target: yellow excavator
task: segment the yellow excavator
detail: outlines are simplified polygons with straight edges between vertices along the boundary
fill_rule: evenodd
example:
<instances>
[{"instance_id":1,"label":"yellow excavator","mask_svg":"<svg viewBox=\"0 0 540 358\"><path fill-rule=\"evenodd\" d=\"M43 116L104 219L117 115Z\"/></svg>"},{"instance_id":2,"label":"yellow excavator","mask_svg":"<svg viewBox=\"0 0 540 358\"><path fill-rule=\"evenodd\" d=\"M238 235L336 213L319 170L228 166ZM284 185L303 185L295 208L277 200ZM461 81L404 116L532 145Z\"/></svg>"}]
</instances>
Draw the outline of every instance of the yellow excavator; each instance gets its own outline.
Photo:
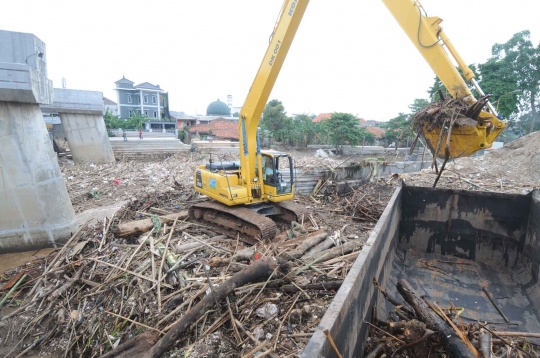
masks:
<instances>
[{"instance_id":1,"label":"yellow excavator","mask_svg":"<svg viewBox=\"0 0 540 358\"><path fill-rule=\"evenodd\" d=\"M208 164L199 166L194 174L194 186L196 191L215 200L191 206L190 214L193 218L205 220L263 240L272 239L278 230L272 218L277 217L286 221L299 221L307 214L304 208L292 202L294 194L294 178L293 161L290 155L282 152L261 150L258 131L259 120L308 4L310 0L285 0L264 57L238 118L240 162L225 162L211 158ZM454 98L463 98L473 107L477 101L449 57L454 58L467 80L471 82L480 94L484 95L474 78L474 74L459 55L440 26L442 20L437 17L428 17L420 3L414 0L382 0L408 36ZM477 117L454 125L449 136L449 152L437 145L443 130L448 132L448 128L427 123L422 129L422 134L432 152L452 158L469 155L481 149L489 148L495 139L507 125L505 121L499 120L495 108L486 100L487 110L483 110L484 105L477 111Z\"/></svg>"}]
</instances>

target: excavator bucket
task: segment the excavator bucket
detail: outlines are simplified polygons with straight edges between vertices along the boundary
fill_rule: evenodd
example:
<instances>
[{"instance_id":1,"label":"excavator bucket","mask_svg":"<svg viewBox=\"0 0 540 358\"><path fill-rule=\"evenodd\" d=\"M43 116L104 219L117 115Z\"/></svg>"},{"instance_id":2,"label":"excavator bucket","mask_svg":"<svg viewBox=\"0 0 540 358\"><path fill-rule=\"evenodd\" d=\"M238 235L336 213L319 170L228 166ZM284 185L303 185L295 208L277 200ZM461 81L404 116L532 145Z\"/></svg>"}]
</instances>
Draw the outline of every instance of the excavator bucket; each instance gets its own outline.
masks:
<instances>
[{"instance_id":1,"label":"excavator bucket","mask_svg":"<svg viewBox=\"0 0 540 358\"><path fill-rule=\"evenodd\" d=\"M447 99L430 104L415 114L413 118L413 129L424 138L429 149L440 158L445 158L447 154L449 159L468 156L479 150L490 148L497 137L507 126L506 122L501 120L492 114L482 109L487 101L487 96L470 105L463 99Z\"/></svg>"}]
</instances>

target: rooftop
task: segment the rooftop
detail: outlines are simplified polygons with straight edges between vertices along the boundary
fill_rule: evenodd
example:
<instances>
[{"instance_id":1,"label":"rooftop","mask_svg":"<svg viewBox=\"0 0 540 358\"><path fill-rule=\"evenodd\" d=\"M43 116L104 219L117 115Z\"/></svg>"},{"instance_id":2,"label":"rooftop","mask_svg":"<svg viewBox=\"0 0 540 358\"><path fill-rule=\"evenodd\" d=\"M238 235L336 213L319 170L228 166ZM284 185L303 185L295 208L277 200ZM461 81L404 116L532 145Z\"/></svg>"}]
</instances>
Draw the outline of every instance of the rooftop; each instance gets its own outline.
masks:
<instances>
[{"instance_id":1,"label":"rooftop","mask_svg":"<svg viewBox=\"0 0 540 358\"><path fill-rule=\"evenodd\" d=\"M321 113L312 120L314 123L318 123L324 121L322 120L329 119L331 117L331 113Z\"/></svg>"},{"instance_id":2,"label":"rooftop","mask_svg":"<svg viewBox=\"0 0 540 358\"><path fill-rule=\"evenodd\" d=\"M103 101L105 105L117 105L117 103L105 97L103 97Z\"/></svg>"},{"instance_id":3,"label":"rooftop","mask_svg":"<svg viewBox=\"0 0 540 358\"><path fill-rule=\"evenodd\" d=\"M236 122L223 118L218 118L207 124L203 124L192 126L189 130L190 133L194 134L198 132L199 134L212 135L218 137L218 138L239 140L238 129L238 125Z\"/></svg>"},{"instance_id":4,"label":"rooftop","mask_svg":"<svg viewBox=\"0 0 540 358\"><path fill-rule=\"evenodd\" d=\"M377 139L382 139L380 138L384 137L385 131L379 127L366 127L365 129L366 131L371 133L374 134Z\"/></svg>"}]
</instances>

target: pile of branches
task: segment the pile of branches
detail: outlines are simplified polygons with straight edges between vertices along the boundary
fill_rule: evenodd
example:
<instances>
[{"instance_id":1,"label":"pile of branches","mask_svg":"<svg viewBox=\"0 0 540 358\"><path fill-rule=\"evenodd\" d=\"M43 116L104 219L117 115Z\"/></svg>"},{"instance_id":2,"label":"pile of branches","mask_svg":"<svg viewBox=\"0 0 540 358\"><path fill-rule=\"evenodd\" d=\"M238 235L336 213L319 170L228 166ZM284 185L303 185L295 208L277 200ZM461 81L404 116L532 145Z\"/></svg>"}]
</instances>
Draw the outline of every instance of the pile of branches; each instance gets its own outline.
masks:
<instances>
[{"instance_id":1,"label":"pile of branches","mask_svg":"<svg viewBox=\"0 0 540 358\"><path fill-rule=\"evenodd\" d=\"M398 182L391 177L389 182L379 179L372 182L368 181L359 185L355 185L346 181L330 184L324 194L317 195L317 201L322 201L325 205L324 210L329 212L336 213L354 221L360 223L376 224L383 212L395 189L394 184ZM338 186L341 186L343 190L337 190Z\"/></svg>"},{"instance_id":2,"label":"pile of branches","mask_svg":"<svg viewBox=\"0 0 540 358\"><path fill-rule=\"evenodd\" d=\"M478 101L472 106L463 98L448 98L435 102L431 103L415 113L412 120L413 130L417 133L422 133L426 129L429 131L442 128L447 128L450 122L454 122L455 125L467 125L476 126L476 122L481 111L488 99Z\"/></svg>"},{"instance_id":3,"label":"pile of branches","mask_svg":"<svg viewBox=\"0 0 540 358\"><path fill-rule=\"evenodd\" d=\"M429 300L425 297L418 295L408 281L400 278L396 288L406 302L402 302L391 296L373 279L374 285L395 308L386 322L380 321L375 318L370 325L370 337L367 343L364 356L368 358L389 357L416 357L420 358L439 357L465 358L540 357L537 345L527 341L526 337L539 337L538 333L514 332L499 331L491 327L489 322L464 323L460 317L460 309L455 307L452 302L450 308L441 308L437 302Z\"/></svg>"},{"instance_id":4,"label":"pile of branches","mask_svg":"<svg viewBox=\"0 0 540 358\"><path fill-rule=\"evenodd\" d=\"M436 186L450 156L450 140L453 128L456 127L466 126L475 127L477 123L482 121L479 115L486 104L490 96L484 96L471 105L469 101L465 98L452 98L444 99L441 93L441 100L437 102L432 103L418 111L413 117L411 124L417 135L411 146L410 154L413 151L419 137L422 136L426 139L426 143L432 152L433 156L433 166L438 175L433 185L433 189ZM426 138L425 133L434 130L439 130L439 135L436 146ZM439 171L437 163L437 157L444 153L444 161Z\"/></svg>"},{"instance_id":5,"label":"pile of branches","mask_svg":"<svg viewBox=\"0 0 540 358\"><path fill-rule=\"evenodd\" d=\"M2 273L0 287L4 278L16 283L5 296L5 303L0 312L0 331L5 333L2 343L13 347L7 356L21 356L27 353L69 357L165 357L174 354L186 357L251 357L262 354L272 357L296 355L303 350L362 247L360 240L343 236L316 222L313 217L301 224L295 223L271 242L245 243L235 233L220 236L217 229L205 223L193 221L168 199L165 203L156 198L147 202L137 201L101 222L89 222L81 227L62 248L30 264Z\"/></svg>"}]
</instances>

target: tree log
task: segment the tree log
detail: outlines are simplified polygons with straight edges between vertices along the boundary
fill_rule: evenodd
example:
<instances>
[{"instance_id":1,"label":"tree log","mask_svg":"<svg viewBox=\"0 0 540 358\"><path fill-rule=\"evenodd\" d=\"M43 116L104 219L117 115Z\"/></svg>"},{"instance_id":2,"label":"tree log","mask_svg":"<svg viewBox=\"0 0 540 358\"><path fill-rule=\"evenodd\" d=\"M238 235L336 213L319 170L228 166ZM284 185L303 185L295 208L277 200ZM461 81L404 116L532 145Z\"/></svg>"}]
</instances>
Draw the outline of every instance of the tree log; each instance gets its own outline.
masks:
<instances>
[{"instance_id":1,"label":"tree log","mask_svg":"<svg viewBox=\"0 0 540 358\"><path fill-rule=\"evenodd\" d=\"M397 289L404 298L413 308L416 313L418 318L426 324L429 329L436 331L439 336L441 343L452 358L477 358L467 346L456 334L453 328L449 326L446 322L433 311L429 307L414 291L411 285L405 279L400 279L397 285Z\"/></svg>"},{"instance_id":2,"label":"tree log","mask_svg":"<svg viewBox=\"0 0 540 358\"><path fill-rule=\"evenodd\" d=\"M125 223L114 227L113 232L116 236L122 237L135 234L140 234L146 232L150 230L155 226L151 219L143 219ZM188 218L188 211L182 211L182 212L164 216L159 217L162 223L165 223L173 221L177 219L182 220Z\"/></svg>"},{"instance_id":3,"label":"tree log","mask_svg":"<svg viewBox=\"0 0 540 358\"><path fill-rule=\"evenodd\" d=\"M188 243L186 244L173 246L172 249L178 254L192 250L200 247L205 246L205 245L199 242L191 242L193 243ZM216 241L227 240L229 236L223 235L219 235L201 241L208 243Z\"/></svg>"},{"instance_id":4,"label":"tree log","mask_svg":"<svg viewBox=\"0 0 540 358\"><path fill-rule=\"evenodd\" d=\"M103 358L132 358L134 355L141 354L149 350L156 342L158 338L159 333L154 331L145 331L122 344L105 354L100 357Z\"/></svg>"},{"instance_id":5,"label":"tree log","mask_svg":"<svg viewBox=\"0 0 540 358\"><path fill-rule=\"evenodd\" d=\"M320 243L305 254L300 258L304 261L311 261L315 255L334 246L338 240L341 241L341 239L335 239L327 238L327 239Z\"/></svg>"},{"instance_id":6,"label":"tree log","mask_svg":"<svg viewBox=\"0 0 540 358\"><path fill-rule=\"evenodd\" d=\"M214 287L214 295L207 295L196 305L191 309L185 313L183 317L156 343L150 351L140 357L151 358L158 358L172 346L178 338L180 338L195 321L214 306L216 301L221 301L237 288L244 285L249 282L267 279L277 267L279 265L271 258L264 258L257 261L252 265L237 273L218 287Z\"/></svg>"},{"instance_id":7,"label":"tree log","mask_svg":"<svg viewBox=\"0 0 540 358\"><path fill-rule=\"evenodd\" d=\"M323 230L319 230L310 234L306 236L302 242L297 248L296 250L287 252L292 258L299 258L309 249L317 244L328 236L327 232Z\"/></svg>"},{"instance_id":8,"label":"tree log","mask_svg":"<svg viewBox=\"0 0 540 358\"><path fill-rule=\"evenodd\" d=\"M317 262L324 262L330 260L334 258L339 257L359 249L363 246L363 243L357 240L352 240L328 250L322 251L319 253L314 255L310 261L315 261L323 256L325 257L320 260Z\"/></svg>"}]
</instances>

